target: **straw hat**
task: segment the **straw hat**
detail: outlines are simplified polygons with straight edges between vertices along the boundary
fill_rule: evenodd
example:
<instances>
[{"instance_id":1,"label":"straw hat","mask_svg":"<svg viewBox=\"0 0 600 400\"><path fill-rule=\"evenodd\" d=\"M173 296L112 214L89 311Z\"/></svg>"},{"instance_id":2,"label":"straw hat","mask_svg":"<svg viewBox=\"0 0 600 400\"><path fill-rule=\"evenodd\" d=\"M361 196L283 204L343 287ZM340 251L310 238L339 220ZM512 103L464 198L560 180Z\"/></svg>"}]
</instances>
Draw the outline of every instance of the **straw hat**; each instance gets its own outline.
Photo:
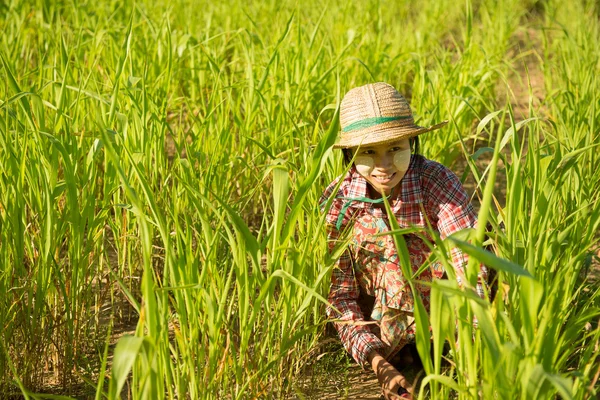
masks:
<instances>
[{"instance_id":1,"label":"straw hat","mask_svg":"<svg viewBox=\"0 0 600 400\"><path fill-rule=\"evenodd\" d=\"M351 89L342 100L340 108L340 121L342 129L339 140L333 148L346 148L385 143L410 138L423 133L440 128L449 122L445 121L429 127L422 127L414 124L413 116L409 105L405 98L392 86L386 83L379 82Z\"/></svg>"}]
</instances>

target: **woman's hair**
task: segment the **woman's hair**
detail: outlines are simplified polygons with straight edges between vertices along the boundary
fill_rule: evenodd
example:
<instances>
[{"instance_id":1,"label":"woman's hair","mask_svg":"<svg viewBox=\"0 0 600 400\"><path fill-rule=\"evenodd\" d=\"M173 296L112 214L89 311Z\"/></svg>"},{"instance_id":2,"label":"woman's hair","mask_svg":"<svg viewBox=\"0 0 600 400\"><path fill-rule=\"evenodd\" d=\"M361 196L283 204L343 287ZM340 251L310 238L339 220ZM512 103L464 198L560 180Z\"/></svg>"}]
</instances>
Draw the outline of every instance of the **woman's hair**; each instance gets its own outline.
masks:
<instances>
[{"instance_id":1,"label":"woman's hair","mask_svg":"<svg viewBox=\"0 0 600 400\"><path fill-rule=\"evenodd\" d=\"M420 154L420 147L419 138L420 137L416 136L414 137L409 139L412 154ZM342 149L343 155L343 161L345 166L347 166L351 162L353 157L352 150L350 149Z\"/></svg>"}]
</instances>

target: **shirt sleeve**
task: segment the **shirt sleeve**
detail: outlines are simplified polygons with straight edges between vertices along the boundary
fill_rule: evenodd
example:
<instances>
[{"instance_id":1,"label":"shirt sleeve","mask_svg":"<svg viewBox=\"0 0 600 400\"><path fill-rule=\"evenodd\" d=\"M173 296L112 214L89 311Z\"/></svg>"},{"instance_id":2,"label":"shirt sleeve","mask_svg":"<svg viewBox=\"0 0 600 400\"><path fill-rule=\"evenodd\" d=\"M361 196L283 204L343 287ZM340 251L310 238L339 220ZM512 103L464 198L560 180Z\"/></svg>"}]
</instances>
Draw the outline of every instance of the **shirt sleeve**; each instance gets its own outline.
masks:
<instances>
[{"instance_id":1,"label":"shirt sleeve","mask_svg":"<svg viewBox=\"0 0 600 400\"><path fill-rule=\"evenodd\" d=\"M347 248L337 261L332 272L330 289L328 300L331 304L327 309L327 316L331 318L344 347L363 368L368 367L368 355L372 351L384 348L385 344L373 333L367 325L362 324L365 320L357 300L359 296L360 290L354 275L351 253ZM348 209L342 220L342 227L339 232L335 226L342 207L341 201L335 200L327 214L327 224L328 246L330 253L334 250L339 242L340 234L348 224L352 211Z\"/></svg>"},{"instance_id":2,"label":"shirt sleeve","mask_svg":"<svg viewBox=\"0 0 600 400\"><path fill-rule=\"evenodd\" d=\"M477 227L477 216L459 179L453 172L438 163L438 171L430 176L427 183L427 196L426 206L428 215L440 233L440 237L443 239L463 229ZM452 261L455 269L459 286L463 286L464 272L469 260L467 255L457 247L452 247L451 252ZM487 282L487 269L484 265L480 265L476 290L480 297L484 297L484 286Z\"/></svg>"}]
</instances>

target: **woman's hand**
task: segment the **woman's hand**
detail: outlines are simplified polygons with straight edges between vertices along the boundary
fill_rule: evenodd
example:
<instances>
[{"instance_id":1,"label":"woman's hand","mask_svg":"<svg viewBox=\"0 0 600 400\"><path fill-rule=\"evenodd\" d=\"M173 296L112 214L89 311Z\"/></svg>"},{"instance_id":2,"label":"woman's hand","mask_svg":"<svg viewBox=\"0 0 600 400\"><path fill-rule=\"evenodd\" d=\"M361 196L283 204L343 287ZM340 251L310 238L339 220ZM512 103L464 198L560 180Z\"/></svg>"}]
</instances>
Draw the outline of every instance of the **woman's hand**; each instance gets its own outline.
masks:
<instances>
[{"instance_id":1,"label":"woman's hand","mask_svg":"<svg viewBox=\"0 0 600 400\"><path fill-rule=\"evenodd\" d=\"M369 361L375 373L382 388L383 394L386 400L399 400L412 399L410 392L412 391L403 375L400 374L396 368L376 352L372 352L369 356Z\"/></svg>"}]
</instances>

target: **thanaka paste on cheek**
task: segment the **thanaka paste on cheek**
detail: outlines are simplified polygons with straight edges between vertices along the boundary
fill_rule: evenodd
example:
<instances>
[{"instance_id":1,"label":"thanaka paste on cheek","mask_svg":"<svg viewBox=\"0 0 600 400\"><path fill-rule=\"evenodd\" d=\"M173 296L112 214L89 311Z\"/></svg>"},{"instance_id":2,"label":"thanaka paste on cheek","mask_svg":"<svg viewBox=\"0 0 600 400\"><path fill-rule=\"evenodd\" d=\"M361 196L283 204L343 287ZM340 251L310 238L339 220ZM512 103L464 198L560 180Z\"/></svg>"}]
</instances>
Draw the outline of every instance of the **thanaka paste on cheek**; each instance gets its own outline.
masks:
<instances>
[{"instance_id":1,"label":"thanaka paste on cheek","mask_svg":"<svg viewBox=\"0 0 600 400\"><path fill-rule=\"evenodd\" d=\"M359 156L355 158L355 165L356 169L359 173L361 175L366 177L370 175L374 168L374 161L372 157L366 156Z\"/></svg>"},{"instance_id":2,"label":"thanaka paste on cheek","mask_svg":"<svg viewBox=\"0 0 600 400\"><path fill-rule=\"evenodd\" d=\"M400 171L407 171L410 163L411 155L410 149L399 151L394 155L393 159L393 163L396 168Z\"/></svg>"}]
</instances>

